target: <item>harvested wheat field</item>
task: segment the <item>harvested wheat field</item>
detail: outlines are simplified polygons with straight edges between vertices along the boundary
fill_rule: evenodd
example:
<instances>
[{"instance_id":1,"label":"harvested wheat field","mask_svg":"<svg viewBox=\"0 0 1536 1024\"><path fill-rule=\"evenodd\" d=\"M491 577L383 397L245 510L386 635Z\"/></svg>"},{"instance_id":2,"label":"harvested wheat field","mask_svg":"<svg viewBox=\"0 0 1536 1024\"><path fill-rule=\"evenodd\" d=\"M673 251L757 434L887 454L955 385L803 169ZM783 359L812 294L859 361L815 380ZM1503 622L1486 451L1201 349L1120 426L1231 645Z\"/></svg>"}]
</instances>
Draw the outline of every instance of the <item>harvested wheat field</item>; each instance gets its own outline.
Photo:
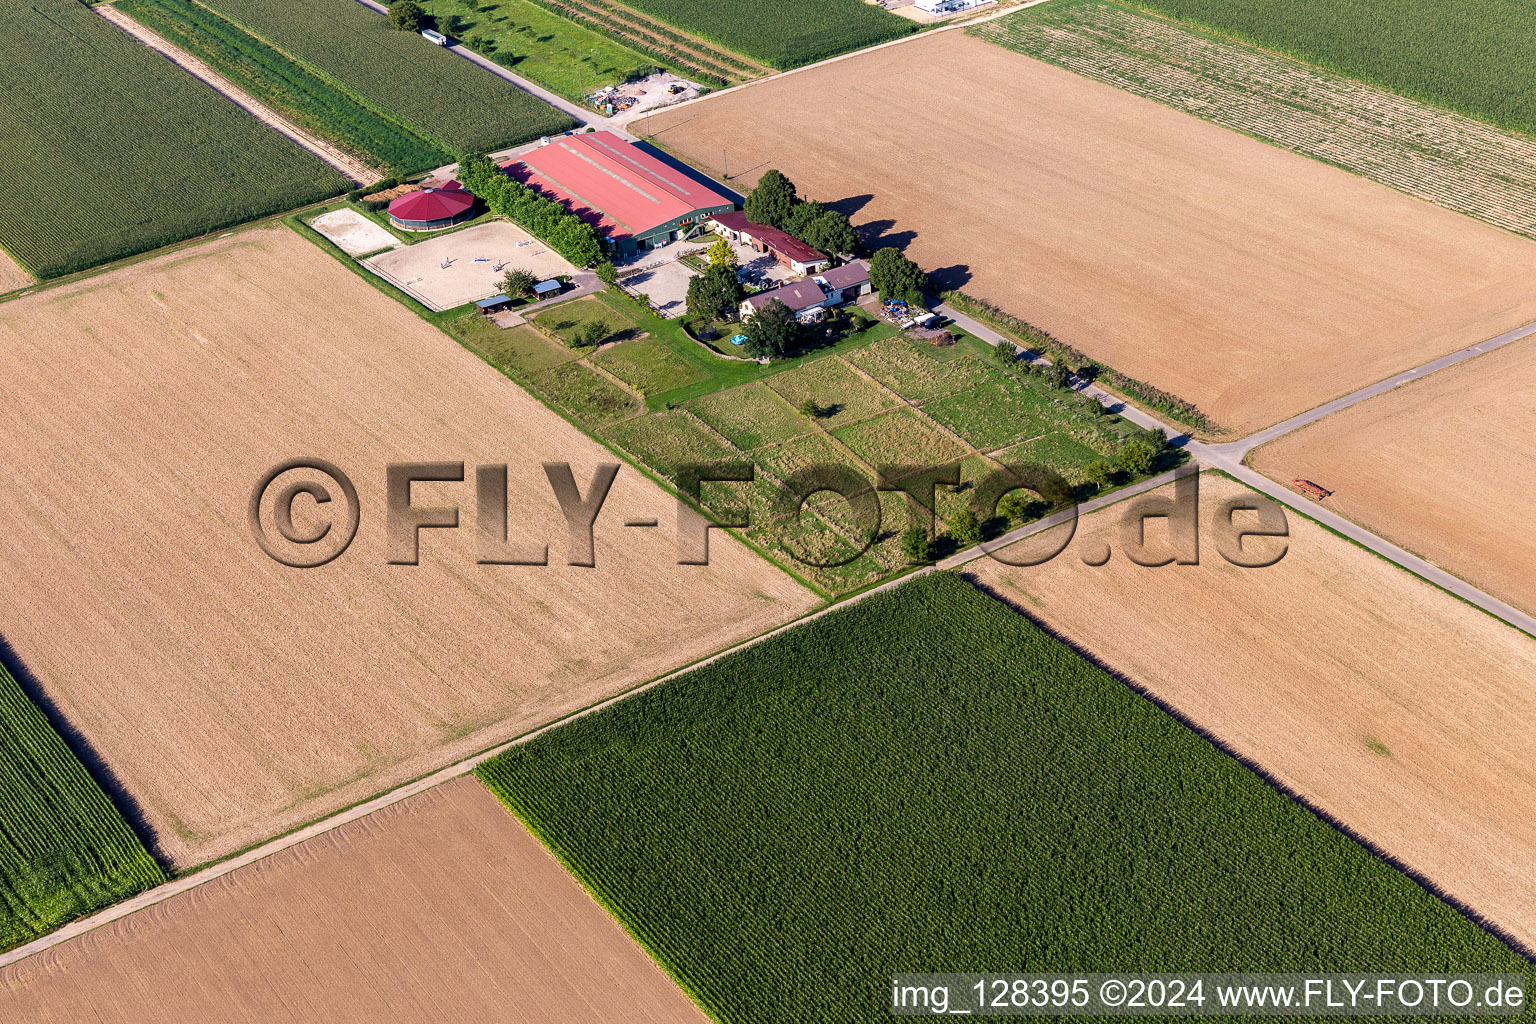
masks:
<instances>
[{"instance_id":1,"label":"harvested wheat field","mask_svg":"<svg viewBox=\"0 0 1536 1024\"><path fill-rule=\"evenodd\" d=\"M34 283L34 279L4 252L0 252L0 293L18 289Z\"/></svg>"},{"instance_id":2,"label":"harvested wheat field","mask_svg":"<svg viewBox=\"0 0 1536 1024\"><path fill-rule=\"evenodd\" d=\"M985 585L1166 702L1303 797L1530 946L1536 942L1536 882L1528 868L1536 857L1536 703L1536 641L1292 513L1289 550L1274 567L1240 570L1217 554L1212 525L1217 502L1247 489L1226 478L1206 474L1201 481L1201 565L1146 568L1128 562L1118 536L1125 503L1084 518L1078 537L1061 557L1036 568L1011 568L984 558L971 565ZM1107 541L1115 548L1111 562L1095 569L1081 559ZM1166 536L1165 526L1148 528L1149 537Z\"/></svg>"},{"instance_id":3,"label":"harvested wheat field","mask_svg":"<svg viewBox=\"0 0 1536 1024\"><path fill-rule=\"evenodd\" d=\"M142 1024L313 1022L317 1024L495 1021L504 1024L675 1024L707 1018L480 782L463 777L217 879L0 971L0 1019L46 1024Z\"/></svg>"},{"instance_id":4,"label":"harvested wheat field","mask_svg":"<svg viewBox=\"0 0 1536 1024\"><path fill-rule=\"evenodd\" d=\"M1286 483L1298 477L1317 481L1334 492L1327 500L1328 507L1527 612L1536 612L1536 538L1530 526L1530 482L1536 474L1536 453L1530 442L1536 435L1536 340L1527 339L1423 378L1328 417L1255 451L1250 461L1262 473Z\"/></svg>"},{"instance_id":5,"label":"harvested wheat field","mask_svg":"<svg viewBox=\"0 0 1536 1024\"><path fill-rule=\"evenodd\" d=\"M993 301L1119 370L1197 404L1217 425L1245 434L1395 372L1536 319L1536 244L1349 174L958 32L946 32L659 112L632 125L680 156L718 175L727 143L732 186L743 192L769 166L785 171L807 195L842 208L874 245L896 244L943 283Z\"/></svg>"},{"instance_id":6,"label":"harvested wheat field","mask_svg":"<svg viewBox=\"0 0 1536 1024\"><path fill-rule=\"evenodd\" d=\"M0 608L0 632L52 702L101 758L162 856L181 867L222 855L416 776L783 622L816 603L811 593L725 535L714 536L710 567L676 565L675 501L629 466L621 470L596 525L596 568L570 567L566 527L540 462L567 460L584 495L597 465L617 459L471 354L287 228L254 230L0 306L0 559L9 598ZM355 543L322 568L292 569L264 555L247 521L247 504L260 477L280 461L314 455L336 464L354 480L363 514ZM414 505L461 507L460 530L422 530L420 566L386 564L385 465L428 460L465 461L466 482L415 484ZM512 541L549 545L549 566L477 565L475 466L507 462ZM294 503L294 531L312 535L323 508L303 494ZM625 529L629 517L659 517L659 529ZM277 538L270 498L261 512L268 536ZM334 494L336 536L345 528L342 495Z\"/></svg>"}]
</instances>

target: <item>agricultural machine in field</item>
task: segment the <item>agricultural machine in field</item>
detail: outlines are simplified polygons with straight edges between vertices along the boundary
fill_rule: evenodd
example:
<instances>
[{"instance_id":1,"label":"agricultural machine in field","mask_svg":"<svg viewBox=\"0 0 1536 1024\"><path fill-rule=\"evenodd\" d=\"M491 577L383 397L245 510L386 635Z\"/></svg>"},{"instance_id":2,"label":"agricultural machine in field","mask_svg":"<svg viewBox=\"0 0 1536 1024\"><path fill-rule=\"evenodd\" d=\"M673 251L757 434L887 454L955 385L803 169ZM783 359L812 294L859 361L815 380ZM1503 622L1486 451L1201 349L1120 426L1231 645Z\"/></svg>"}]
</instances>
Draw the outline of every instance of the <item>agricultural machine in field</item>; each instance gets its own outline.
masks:
<instances>
[{"instance_id":1,"label":"agricultural machine in field","mask_svg":"<svg viewBox=\"0 0 1536 1024\"><path fill-rule=\"evenodd\" d=\"M1328 497L1334 492L1312 481L1295 477L1292 484L1301 492L1319 501Z\"/></svg>"}]
</instances>

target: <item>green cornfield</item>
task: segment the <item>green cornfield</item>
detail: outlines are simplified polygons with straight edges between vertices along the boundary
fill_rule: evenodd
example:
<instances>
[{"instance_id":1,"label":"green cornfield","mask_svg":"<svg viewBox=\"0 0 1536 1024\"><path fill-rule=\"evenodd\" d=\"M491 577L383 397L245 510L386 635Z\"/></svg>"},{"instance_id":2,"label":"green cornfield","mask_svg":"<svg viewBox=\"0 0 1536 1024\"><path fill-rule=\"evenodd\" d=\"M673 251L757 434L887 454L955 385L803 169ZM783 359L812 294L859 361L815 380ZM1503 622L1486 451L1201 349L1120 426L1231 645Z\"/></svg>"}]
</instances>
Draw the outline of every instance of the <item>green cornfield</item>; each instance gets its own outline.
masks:
<instances>
[{"instance_id":1,"label":"green cornfield","mask_svg":"<svg viewBox=\"0 0 1536 1024\"><path fill-rule=\"evenodd\" d=\"M1530 965L1501 942L1143 697L954 573L935 573L869 598L533 739L480 768L479 775L717 1020L739 1024L887 1021L893 973L936 971L1523 971Z\"/></svg>"},{"instance_id":2,"label":"green cornfield","mask_svg":"<svg viewBox=\"0 0 1536 1024\"><path fill-rule=\"evenodd\" d=\"M490 151L574 127L574 119L506 81L413 33L392 30L385 17L352 0L202 0L203 4L250 31L256 37L376 111L399 120L423 137L454 154Z\"/></svg>"},{"instance_id":3,"label":"green cornfield","mask_svg":"<svg viewBox=\"0 0 1536 1024\"><path fill-rule=\"evenodd\" d=\"M95 781L8 672L0 666L0 949L9 948L51 931L70 920L159 884L165 879L161 869Z\"/></svg>"},{"instance_id":4,"label":"green cornfield","mask_svg":"<svg viewBox=\"0 0 1536 1024\"><path fill-rule=\"evenodd\" d=\"M0 246L37 277L56 276L344 192L350 185L345 177L74 0L33 0L0 8Z\"/></svg>"},{"instance_id":5,"label":"green cornfield","mask_svg":"<svg viewBox=\"0 0 1536 1024\"><path fill-rule=\"evenodd\" d=\"M860 0L626 0L628 5L724 47L784 70L890 40L917 30L915 23Z\"/></svg>"},{"instance_id":6,"label":"green cornfield","mask_svg":"<svg viewBox=\"0 0 1536 1024\"><path fill-rule=\"evenodd\" d=\"M389 117L372 110L341 90L292 62L239 27L193 0L121 0L116 6L169 41L200 58L255 97L309 130L332 140L371 163L398 175L414 174L453 162L455 157Z\"/></svg>"},{"instance_id":7,"label":"green cornfield","mask_svg":"<svg viewBox=\"0 0 1536 1024\"><path fill-rule=\"evenodd\" d=\"M1327 69L1511 129L1536 135L1536 33L1532 27L1536 10L1528 0L1201 0L1139 0L1135 5L1301 58Z\"/></svg>"}]
</instances>

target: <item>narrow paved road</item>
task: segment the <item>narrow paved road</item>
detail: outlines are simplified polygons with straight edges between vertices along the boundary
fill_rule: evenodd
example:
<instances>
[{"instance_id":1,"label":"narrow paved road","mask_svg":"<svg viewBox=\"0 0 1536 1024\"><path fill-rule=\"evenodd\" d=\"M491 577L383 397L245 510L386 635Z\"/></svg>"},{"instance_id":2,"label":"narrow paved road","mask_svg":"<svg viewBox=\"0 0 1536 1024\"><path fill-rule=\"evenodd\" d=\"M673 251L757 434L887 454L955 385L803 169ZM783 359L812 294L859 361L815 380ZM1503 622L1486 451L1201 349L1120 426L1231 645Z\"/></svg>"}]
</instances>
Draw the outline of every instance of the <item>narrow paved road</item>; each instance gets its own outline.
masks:
<instances>
[{"instance_id":1,"label":"narrow paved road","mask_svg":"<svg viewBox=\"0 0 1536 1024\"><path fill-rule=\"evenodd\" d=\"M596 111L577 103L572 102L545 88L516 74L461 44L454 44L447 49L571 116L581 124L614 131L628 137L619 123L600 115ZM382 15L388 16L388 7L377 0L356 0L362 5Z\"/></svg>"},{"instance_id":2,"label":"narrow paved road","mask_svg":"<svg viewBox=\"0 0 1536 1024\"><path fill-rule=\"evenodd\" d=\"M1080 385L1076 390L1093 397L1137 425L1159 429L1190 454L1192 461L1202 467L1220 469L1254 489L1329 528L1531 636L1536 637L1536 619L1531 616L1311 500L1247 467L1243 461L1253 449L1351 406L1381 395L1402 385L1536 334L1536 323L1531 323L1413 368L1343 396L1241 439L1219 444L1202 443L1093 385ZM1011 344L999 332L943 304L934 308L957 323L963 329L992 344ZM1030 525L1008 536L1022 538L1046 527L1044 522ZM1116 500L1151 488L1138 485L1138 490L1126 489L1106 496ZM957 566L984 553L966 552L949 561ZM1171 473L1142 483L1167 482ZM1090 501L1081 510L1090 511Z\"/></svg>"},{"instance_id":3,"label":"narrow paved road","mask_svg":"<svg viewBox=\"0 0 1536 1024\"><path fill-rule=\"evenodd\" d=\"M357 183L364 184L379 180L383 174L329 142L303 129L236 86L204 62L134 20L111 4L103 4L93 9L102 17L198 79L256 118L287 137Z\"/></svg>"}]
</instances>

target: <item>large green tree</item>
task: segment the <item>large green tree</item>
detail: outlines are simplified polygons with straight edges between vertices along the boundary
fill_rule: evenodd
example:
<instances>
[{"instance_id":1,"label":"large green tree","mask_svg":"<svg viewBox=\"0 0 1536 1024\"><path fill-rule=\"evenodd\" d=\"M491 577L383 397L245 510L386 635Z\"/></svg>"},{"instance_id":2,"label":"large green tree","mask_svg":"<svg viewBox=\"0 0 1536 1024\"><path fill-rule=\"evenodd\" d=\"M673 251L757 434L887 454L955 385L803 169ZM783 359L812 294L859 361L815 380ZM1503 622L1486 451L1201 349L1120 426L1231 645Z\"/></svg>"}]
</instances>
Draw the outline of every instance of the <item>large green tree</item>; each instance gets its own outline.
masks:
<instances>
[{"instance_id":1,"label":"large green tree","mask_svg":"<svg viewBox=\"0 0 1536 1024\"><path fill-rule=\"evenodd\" d=\"M388 21L394 29L414 32L420 30L424 26L425 18L425 12L421 6L413 0L396 0L388 8Z\"/></svg>"},{"instance_id":2,"label":"large green tree","mask_svg":"<svg viewBox=\"0 0 1536 1024\"><path fill-rule=\"evenodd\" d=\"M737 277L736 268L726 264L711 264L702 274L691 279L687 289L686 306L689 317L696 320L711 320L734 314L744 296L744 290Z\"/></svg>"},{"instance_id":3,"label":"large green tree","mask_svg":"<svg viewBox=\"0 0 1536 1024\"><path fill-rule=\"evenodd\" d=\"M853 253L858 243L858 237L847 217L835 211L827 210L809 222L802 233L796 235L817 250L832 254Z\"/></svg>"},{"instance_id":4,"label":"large green tree","mask_svg":"<svg viewBox=\"0 0 1536 1024\"><path fill-rule=\"evenodd\" d=\"M747 218L754 222L784 228L796 206L800 202L796 187L789 179L776 169L770 169L762 175L757 184L745 199L744 207Z\"/></svg>"},{"instance_id":5,"label":"large green tree","mask_svg":"<svg viewBox=\"0 0 1536 1024\"><path fill-rule=\"evenodd\" d=\"M901 299L913 305L921 305L929 284L926 276L920 268L896 249L888 247L876 252L870 260L870 275L872 287L886 300Z\"/></svg>"},{"instance_id":6,"label":"large green tree","mask_svg":"<svg viewBox=\"0 0 1536 1024\"><path fill-rule=\"evenodd\" d=\"M786 305L775 299L757 311L747 322L744 329L746 341L742 344L747 353L757 358L775 358L790 352L799 345L802 335L802 326Z\"/></svg>"}]
</instances>

